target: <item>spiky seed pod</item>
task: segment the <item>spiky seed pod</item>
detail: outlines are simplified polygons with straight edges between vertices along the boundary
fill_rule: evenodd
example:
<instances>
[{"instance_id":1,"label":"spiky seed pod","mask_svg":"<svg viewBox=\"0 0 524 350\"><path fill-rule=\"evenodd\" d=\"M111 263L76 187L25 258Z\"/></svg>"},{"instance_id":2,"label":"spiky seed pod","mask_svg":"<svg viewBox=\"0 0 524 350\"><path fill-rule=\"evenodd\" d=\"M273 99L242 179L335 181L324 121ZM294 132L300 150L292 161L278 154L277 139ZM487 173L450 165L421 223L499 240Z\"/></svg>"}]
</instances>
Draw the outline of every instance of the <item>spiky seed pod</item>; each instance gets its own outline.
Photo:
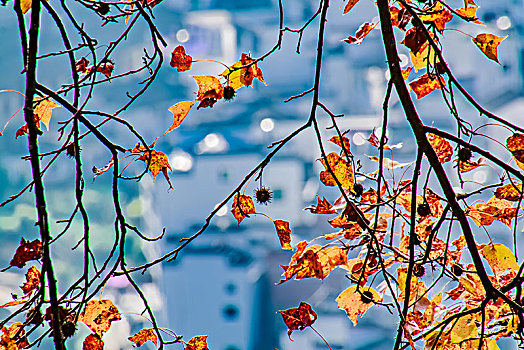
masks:
<instances>
[{"instance_id":1,"label":"spiky seed pod","mask_svg":"<svg viewBox=\"0 0 524 350\"><path fill-rule=\"evenodd\" d=\"M255 190L255 198L258 203L268 205L266 204L270 203L273 195L271 190L267 187L261 186L261 187Z\"/></svg>"}]
</instances>

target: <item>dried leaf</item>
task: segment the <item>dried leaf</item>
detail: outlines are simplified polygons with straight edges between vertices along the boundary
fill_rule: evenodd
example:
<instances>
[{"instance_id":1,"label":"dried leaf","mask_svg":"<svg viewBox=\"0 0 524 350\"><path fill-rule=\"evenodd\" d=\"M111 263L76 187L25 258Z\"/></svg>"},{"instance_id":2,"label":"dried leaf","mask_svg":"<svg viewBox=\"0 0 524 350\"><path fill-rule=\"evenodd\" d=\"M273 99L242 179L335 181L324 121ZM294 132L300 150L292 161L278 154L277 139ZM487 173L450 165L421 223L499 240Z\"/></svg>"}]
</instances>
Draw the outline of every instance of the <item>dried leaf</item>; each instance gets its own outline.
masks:
<instances>
[{"instance_id":1,"label":"dried leaf","mask_svg":"<svg viewBox=\"0 0 524 350\"><path fill-rule=\"evenodd\" d=\"M87 68L89 64L89 61L85 58L87 57L82 57L81 59L75 62L77 72L86 73Z\"/></svg>"},{"instance_id":2,"label":"dried leaf","mask_svg":"<svg viewBox=\"0 0 524 350\"><path fill-rule=\"evenodd\" d=\"M422 14L418 17L424 22L433 22L437 30L442 33L445 28L445 24L450 21L453 17L452 13L446 9L444 7L439 1L433 7L424 9L427 14Z\"/></svg>"},{"instance_id":3,"label":"dried leaf","mask_svg":"<svg viewBox=\"0 0 524 350\"><path fill-rule=\"evenodd\" d=\"M186 344L185 350L208 350L207 339L207 335L205 336L196 336L191 338Z\"/></svg>"},{"instance_id":4,"label":"dried leaf","mask_svg":"<svg viewBox=\"0 0 524 350\"><path fill-rule=\"evenodd\" d=\"M285 310L278 310L277 312L281 314L284 322L288 328L288 335L291 340L292 331L299 330L303 330L307 327L311 326L317 319L317 315L310 305L304 302L301 302L298 308L292 308Z\"/></svg>"},{"instance_id":5,"label":"dried leaf","mask_svg":"<svg viewBox=\"0 0 524 350\"><path fill-rule=\"evenodd\" d=\"M329 186L338 186L335 180L331 174L328 169L328 164L331 169L340 183L343 188L348 189L352 189L354 184L354 177L353 170L351 164L334 152L327 155L327 162L324 158L319 159L327 170L321 171L320 175L320 179L324 185Z\"/></svg>"},{"instance_id":6,"label":"dried leaf","mask_svg":"<svg viewBox=\"0 0 524 350\"><path fill-rule=\"evenodd\" d=\"M371 287L363 287L351 286L343 291L336 299L339 309L343 309L355 327L357 324L357 316L363 317L362 316L370 307L374 305L374 302L380 302L381 298L377 292ZM360 291L356 291L358 287Z\"/></svg>"},{"instance_id":7,"label":"dried leaf","mask_svg":"<svg viewBox=\"0 0 524 350\"><path fill-rule=\"evenodd\" d=\"M29 300L27 299L21 299L17 300L14 300L1 305L0 304L0 308L14 306L22 304L27 302Z\"/></svg>"},{"instance_id":8,"label":"dried leaf","mask_svg":"<svg viewBox=\"0 0 524 350\"><path fill-rule=\"evenodd\" d=\"M483 33L479 34L474 38L472 40L485 55L490 59L495 61L495 62L499 63L497 53L497 49L499 45L507 36L501 37L491 34Z\"/></svg>"},{"instance_id":9,"label":"dried leaf","mask_svg":"<svg viewBox=\"0 0 524 350\"><path fill-rule=\"evenodd\" d=\"M1 328L2 333L0 336L0 350L16 350L26 348L30 345L29 344L23 328L23 324L19 322L15 322L9 328L3 327Z\"/></svg>"},{"instance_id":10,"label":"dried leaf","mask_svg":"<svg viewBox=\"0 0 524 350\"><path fill-rule=\"evenodd\" d=\"M401 43L408 47L415 56L424 46L428 42L427 38L426 33L421 27L416 26L409 29L406 33L404 39Z\"/></svg>"},{"instance_id":11,"label":"dried leaf","mask_svg":"<svg viewBox=\"0 0 524 350\"><path fill-rule=\"evenodd\" d=\"M172 170L167 155L162 152L155 151L154 149L150 149L151 154L149 151L145 151L138 159L143 161L148 164L148 168L151 172L153 176L153 179L155 179L159 172L162 171L166 177L166 180L170 183L169 178L167 175L167 169Z\"/></svg>"},{"instance_id":12,"label":"dried leaf","mask_svg":"<svg viewBox=\"0 0 524 350\"><path fill-rule=\"evenodd\" d=\"M164 135L170 132L179 126L184 119L188 114L190 110L194 104L194 102L190 101L181 101L183 102L179 102L173 106L171 106L168 110L172 113L174 118L173 123L165 132Z\"/></svg>"},{"instance_id":13,"label":"dried leaf","mask_svg":"<svg viewBox=\"0 0 524 350\"><path fill-rule=\"evenodd\" d=\"M229 86L236 90L243 86L252 86L252 83L255 78L258 79L263 83L267 85L264 80L262 71L257 65L257 63L252 63L256 61L251 58L249 54L243 53L242 52L240 60L224 70L220 75L226 78ZM246 68L240 68L245 66L248 65L250 66Z\"/></svg>"},{"instance_id":14,"label":"dried leaf","mask_svg":"<svg viewBox=\"0 0 524 350\"><path fill-rule=\"evenodd\" d=\"M255 213L254 203L251 197L241 194L235 194L234 198L231 211L233 215L237 220L239 224L246 217L250 216L247 214Z\"/></svg>"},{"instance_id":15,"label":"dried leaf","mask_svg":"<svg viewBox=\"0 0 524 350\"><path fill-rule=\"evenodd\" d=\"M24 295L28 295L29 294L34 290L38 290L40 286L40 282L41 274L39 270L34 266L31 266L31 267L27 272L25 275L26 281L23 286L21 286L22 292L23 290Z\"/></svg>"},{"instance_id":16,"label":"dried leaf","mask_svg":"<svg viewBox=\"0 0 524 350\"><path fill-rule=\"evenodd\" d=\"M424 75L420 76L408 84L415 93L418 99L419 99L427 95L436 89L440 89L444 86L446 86L445 80L441 76L437 78L438 77L430 77L427 72Z\"/></svg>"},{"instance_id":17,"label":"dried leaf","mask_svg":"<svg viewBox=\"0 0 524 350\"><path fill-rule=\"evenodd\" d=\"M315 206L310 206L304 209L305 210L310 210L311 213L316 214L329 214L336 213L336 211L330 203L323 196L322 200L317 194L317 205Z\"/></svg>"},{"instance_id":18,"label":"dried leaf","mask_svg":"<svg viewBox=\"0 0 524 350\"><path fill-rule=\"evenodd\" d=\"M357 31L356 30L355 36L349 36L345 39L343 41L349 44L353 43L360 44L361 44L364 39L371 31L373 29L376 27L377 23L370 23L366 22L361 25Z\"/></svg>"},{"instance_id":19,"label":"dried leaf","mask_svg":"<svg viewBox=\"0 0 524 350\"><path fill-rule=\"evenodd\" d=\"M382 163L382 164L386 169L390 169L390 170L404 167L412 164L414 162L408 163L401 163L397 161L392 160L388 158L384 157ZM369 159L373 161L379 162L379 158L375 156L368 156Z\"/></svg>"},{"instance_id":20,"label":"dried leaf","mask_svg":"<svg viewBox=\"0 0 524 350\"><path fill-rule=\"evenodd\" d=\"M347 14L355 5L359 0L348 0L348 1L344 8L343 13L343 14Z\"/></svg>"},{"instance_id":21,"label":"dried leaf","mask_svg":"<svg viewBox=\"0 0 524 350\"><path fill-rule=\"evenodd\" d=\"M517 160L522 163L523 161L524 163L524 134L516 133L515 133L506 140L507 147L508 149L512 154L515 158Z\"/></svg>"},{"instance_id":22,"label":"dried leaf","mask_svg":"<svg viewBox=\"0 0 524 350\"><path fill-rule=\"evenodd\" d=\"M483 165L484 158L480 157L477 161L461 161L457 159L455 161L459 162L458 163L459 172L463 173L468 172L477 168Z\"/></svg>"},{"instance_id":23,"label":"dried leaf","mask_svg":"<svg viewBox=\"0 0 524 350\"><path fill-rule=\"evenodd\" d=\"M20 244L17 249L14 256L10 262L10 266L15 266L21 268L24 266L27 261L33 260L37 260L41 259L43 255L43 251L41 241L37 239L31 242L27 241L23 238L21 238Z\"/></svg>"},{"instance_id":24,"label":"dried leaf","mask_svg":"<svg viewBox=\"0 0 524 350\"><path fill-rule=\"evenodd\" d=\"M201 101L205 99L215 99L217 100L223 98L223 87L220 82L216 77L208 75L202 76L193 76L199 88L196 100Z\"/></svg>"},{"instance_id":25,"label":"dried leaf","mask_svg":"<svg viewBox=\"0 0 524 350\"><path fill-rule=\"evenodd\" d=\"M510 201L520 201L520 200L522 196L522 190L523 188L522 183L517 183L519 184L514 185L510 183L504 186L498 187L495 192L495 196L496 198L505 200Z\"/></svg>"},{"instance_id":26,"label":"dried leaf","mask_svg":"<svg viewBox=\"0 0 524 350\"><path fill-rule=\"evenodd\" d=\"M401 70L401 73L404 80L405 80L409 77L410 73L413 68L412 66L409 67L403 70Z\"/></svg>"},{"instance_id":27,"label":"dried leaf","mask_svg":"<svg viewBox=\"0 0 524 350\"><path fill-rule=\"evenodd\" d=\"M425 42L422 46L417 53L410 51L410 56L415 72L417 72L421 69L427 68L428 64L434 65L438 63L438 58L435 53L435 50L430 46L428 42Z\"/></svg>"},{"instance_id":28,"label":"dried leaf","mask_svg":"<svg viewBox=\"0 0 524 350\"><path fill-rule=\"evenodd\" d=\"M281 266L284 270L284 278L278 284L284 283L295 276L295 279L302 279L312 277L323 279L327 277L333 269L334 269L338 266L347 264L347 250L337 246L334 246L326 248L319 245L313 245L304 251L297 246L297 251L293 256L288 266ZM303 251L305 252L299 257L298 253Z\"/></svg>"},{"instance_id":29,"label":"dried leaf","mask_svg":"<svg viewBox=\"0 0 524 350\"><path fill-rule=\"evenodd\" d=\"M519 270L519 266L516 260L515 256L511 250L502 244L487 244L479 251L482 255L488 262L492 270L496 276L500 276L504 272L509 269L513 270L515 272Z\"/></svg>"},{"instance_id":30,"label":"dried leaf","mask_svg":"<svg viewBox=\"0 0 524 350\"><path fill-rule=\"evenodd\" d=\"M429 142L433 148L439 159L440 163L445 163L451 160L453 152L453 150L451 146L447 140L437 135L431 133L427 133L427 138Z\"/></svg>"},{"instance_id":31,"label":"dried leaf","mask_svg":"<svg viewBox=\"0 0 524 350\"><path fill-rule=\"evenodd\" d=\"M104 346L104 342L100 339L102 338L96 334L90 334L84 339L83 346L82 350L103 350Z\"/></svg>"},{"instance_id":32,"label":"dried leaf","mask_svg":"<svg viewBox=\"0 0 524 350\"><path fill-rule=\"evenodd\" d=\"M278 236L282 249L291 250L292 250L292 248L290 244L291 240L290 233L291 235L291 231L289 227L289 222L282 220L275 220L274 223Z\"/></svg>"},{"instance_id":33,"label":"dried leaf","mask_svg":"<svg viewBox=\"0 0 524 350\"><path fill-rule=\"evenodd\" d=\"M130 341L135 343L135 345L133 346L139 347L149 340L155 344L156 347L157 343L157 335L154 330L154 329L151 328L145 329L146 328L142 329L137 333L131 337L128 338Z\"/></svg>"},{"instance_id":34,"label":"dried leaf","mask_svg":"<svg viewBox=\"0 0 524 350\"><path fill-rule=\"evenodd\" d=\"M451 336L451 343L456 343L454 344L460 343L467 339L473 339L478 338L477 326L473 315L467 315L458 319L451 331L450 338Z\"/></svg>"},{"instance_id":35,"label":"dried leaf","mask_svg":"<svg viewBox=\"0 0 524 350\"><path fill-rule=\"evenodd\" d=\"M490 225L497 219L509 227L511 227L511 220L516 217L518 208L511 208L513 203L509 201L493 197L486 203L479 203L472 207L468 208L466 214L471 217L477 226Z\"/></svg>"},{"instance_id":36,"label":"dried leaf","mask_svg":"<svg viewBox=\"0 0 524 350\"><path fill-rule=\"evenodd\" d=\"M121 316L116 306L112 302L111 300L106 299L102 300L90 300L81 314L78 320L84 323L95 333L101 337L103 333L109 330L111 325L111 322L120 320Z\"/></svg>"},{"instance_id":37,"label":"dried leaf","mask_svg":"<svg viewBox=\"0 0 524 350\"><path fill-rule=\"evenodd\" d=\"M98 65L96 68L96 72L99 72L103 74L108 78L110 78L113 70L114 68L114 62L108 59L107 60L100 63ZM92 72L95 68L94 64L93 66L86 67L85 73L88 74Z\"/></svg>"},{"instance_id":38,"label":"dried leaf","mask_svg":"<svg viewBox=\"0 0 524 350\"><path fill-rule=\"evenodd\" d=\"M342 138L342 143L339 136L334 136L330 138L329 141L337 145L346 151L350 154L351 154L350 149L350 142L348 138L344 136Z\"/></svg>"},{"instance_id":39,"label":"dried leaf","mask_svg":"<svg viewBox=\"0 0 524 350\"><path fill-rule=\"evenodd\" d=\"M479 20L476 14L478 7L473 1L471 1L472 5L465 3L465 7L457 9L455 9L455 12L461 16L466 18L474 23L478 24L485 25L482 21Z\"/></svg>"},{"instance_id":40,"label":"dried leaf","mask_svg":"<svg viewBox=\"0 0 524 350\"><path fill-rule=\"evenodd\" d=\"M192 57L189 55L185 53L185 48L180 45L175 48L171 54L171 58L170 63L171 67L177 68L178 72L190 70L191 68L192 61Z\"/></svg>"}]
</instances>

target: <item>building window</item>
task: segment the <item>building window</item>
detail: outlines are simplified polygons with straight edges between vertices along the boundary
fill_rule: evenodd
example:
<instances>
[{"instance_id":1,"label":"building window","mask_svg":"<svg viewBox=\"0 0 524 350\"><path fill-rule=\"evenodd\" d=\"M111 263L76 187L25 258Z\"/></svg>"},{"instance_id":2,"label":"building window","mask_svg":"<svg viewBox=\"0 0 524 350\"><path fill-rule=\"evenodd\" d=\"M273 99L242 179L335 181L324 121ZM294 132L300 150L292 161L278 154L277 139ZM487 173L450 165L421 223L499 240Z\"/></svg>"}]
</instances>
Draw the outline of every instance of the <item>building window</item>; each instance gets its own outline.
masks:
<instances>
[{"instance_id":1,"label":"building window","mask_svg":"<svg viewBox=\"0 0 524 350\"><path fill-rule=\"evenodd\" d=\"M228 305L227 305L223 308L222 313L225 320L229 321L233 321L237 319L239 315L239 310L237 306L230 304Z\"/></svg>"}]
</instances>

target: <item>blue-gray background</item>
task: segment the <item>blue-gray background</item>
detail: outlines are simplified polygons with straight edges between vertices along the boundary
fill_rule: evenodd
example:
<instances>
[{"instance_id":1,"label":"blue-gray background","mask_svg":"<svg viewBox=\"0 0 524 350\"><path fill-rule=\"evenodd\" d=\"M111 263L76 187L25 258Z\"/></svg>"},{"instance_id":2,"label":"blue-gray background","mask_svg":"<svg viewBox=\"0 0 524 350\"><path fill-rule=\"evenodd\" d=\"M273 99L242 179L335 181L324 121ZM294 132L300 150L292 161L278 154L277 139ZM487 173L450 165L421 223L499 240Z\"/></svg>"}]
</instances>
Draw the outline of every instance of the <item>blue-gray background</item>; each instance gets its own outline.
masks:
<instances>
[{"instance_id":1,"label":"blue-gray background","mask_svg":"<svg viewBox=\"0 0 524 350\"><path fill-rule=\"evenodd\" d=\"M320 316L314 327L328 340L333 349L390 349L397 321L384 309L372 308L359 323L359 327L353 327L343 311L337 309L334 299L349 284L342 271L336 271L325 280L290 281L277 287L281 271L279 264L288 264L291 252L280 250L271 220L253 215L239 226L229 212L230 202L226 210L220 211L205 234L184 250L177 260L149 270L146 274L136 276L161 324L188 338L206 333L211 350L272 349L325 349L323 341L310 330L293 333L294 342L290 342L280 316L274 311L298 306L300 300L309 302ZM175 170L171 177L176 191L167 191L168 186L160 174L154 183L149 174L139 182L121 182L122 202L127 217L152 237L166 227L166 238L159 243L146 243L130 234L127 244L129 265L140 264L174 248L181 237L189 237L202 225L206 216L268 152L266 146L290 133L308 118L311 98L307 97L285 104L281 101L312 87L318 20L303 35L299 56L296 52L297 35L285 33L282 49L259 64L268 86L255 81L253 88L241 88L233 102L220 101L211 109L192 110L179 129L157 140L156 149L167 153ZM382 102L387 80L385 58L378 29L371 32L361 45L348 45L341 40L354 33L363 22L377 21L377 13L372 1L361 0L348 15L341 16L342 1L333 1L329 12L321 84L321 101L335 113L346 114L339 121L342 130L351 129L352 153L363 162L365 171L373 171L366 155L376 155L376 150L364 141L374 127L380 126ZM158 27L170 45L163 52L168 62L172 48L181 44L194 59L205 58L232 64L246 51L256 58L274 46L278 33L278 5L274 0L202 0L184 1L166 0L154 9ZM443 41L445 58L461 83L485 108L522 126L523 111L524 7L522 0L484 1L477 13L487 27L453 20L448 26L472 35L484 32L510 36L499 45L499 65L487 59L463 33L446 30ZM294 244L331 231L324 217L313 216L302 209L315 202L315 194L324 195L333 203L337 192L318 185L319 153L313 131L306 131L283 149L264 172L263 183L275 193L270 205L256 207L274 219L290 220ZM197 88L191 75L219 74L224 67L210 62L195 63L190 72L178 73L165 63L152 88L121 116L133 124L148 142L163 134L173 120L168 108L180 101L194 99ZM114 238L109 173L91 181L91 167L106 165L111 155L88 136L82 144L86 182L85 201L90 214L92 245L98 259L102 259L111 247ZM15 140L14 133L23 123L21 112L9 124L0 140L0 201L24 188L31 177L28 163L19 159L28 151L25 137ZM20 238L37 239L32 192L0 209L1 266L7 266ZM0 89L24 90L17 21L10 4L0 10ZM64 225L55 222L67 218L74 207L74 162L63 155L45 176L47 197L53 232L60 232ZM81 252L71 251L82 235L81 221L76 219L69 234L54 245L53 256L61 290L81 272ZM137 26L111 58L115 61L115 75L139 66L144 47L149 48L150 36L145 26ZM124 92L136 90L145 75L113 81L97 91L87 108L112 112L128 100ZM391 100L389 135L390 143L404 142L402 149L395 151L394 160L411 162L416 146L394 95ZM101 297L112 299L123 313L141 313L144 306L124 279L111 279ZM422 120L427 124L453 131L455 126L437 91L417 103ZM135 314L126 314L104 337L107 349L131 348L126 336L150 323ZM100 27L101 22L73 4L75 13L99 42L98 55L102 55L108 40L125 28L123 22ZM71 81L65 58L42 60L37 79L53 89ZM285 0L285 27L298 28L317 10L316 0ZM10 270L0 275L0 303L7 302L22 283L23 271ZM58 146L58 122L69 117L62 108L56 108L49 128L39 140L43 152ZM0 93L0 122L1 126L23 105L23 98L14 92ZM54 50L61 41L47 14L42 15L41 54ZM102 127L102 131L114 141L129 149L137 142L121 127ZM456 102L462 117L479 125L487 122L459 96ZM485 166L467 178L482 184L497 180L495 171ZM319 117L325 138L333 135L327 115ZM143 165L133 162L125 175L140 173ZM508 131L492 127L496 139L505 140ZM77 336L68 346L79 349L83 337ZM408 64L409 51L400 49L402 62ZM517 345L500 340L499 345L510 350ZM508 233L498 236L505 243L512 242ZM249 183L245 192L250 195L257 184ZM452 0L451 7L460 8L464 2ZM88 334L87 326L79 325L79 334ZM493 230L503 231L503 226L493 225Z\"/></svg>"}]
</instances>

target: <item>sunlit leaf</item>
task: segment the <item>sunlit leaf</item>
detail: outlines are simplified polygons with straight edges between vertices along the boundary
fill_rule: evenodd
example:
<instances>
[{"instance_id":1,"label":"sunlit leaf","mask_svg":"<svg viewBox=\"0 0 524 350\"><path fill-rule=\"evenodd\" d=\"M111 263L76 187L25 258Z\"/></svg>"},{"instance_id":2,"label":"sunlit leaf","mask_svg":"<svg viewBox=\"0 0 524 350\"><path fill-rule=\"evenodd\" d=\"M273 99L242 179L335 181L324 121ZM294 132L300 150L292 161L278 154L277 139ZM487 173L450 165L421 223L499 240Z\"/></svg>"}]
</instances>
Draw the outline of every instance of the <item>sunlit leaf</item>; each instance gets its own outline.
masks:
<instances>
[{"instance_id":1,"label":"sunlit leaf","mask_svg":"<svg viewBox=\"0 0 524 350\"><path fill-rule=\"evenodd\" d=\"M82 350L103 350L104 348L104 342L102 341L100 336L96 334L91 334L85 337L82 348Z\"/></svg>"},{"instance_id":2,"label":"sunlit leaf","mask_svg":"<svg viewBox=\"0 0 524 350\"><path fill-rule=\"evenodd\" d=\"M185 350L208 350L207 339L207 335L203 336L195 336L193 337L186 343Z\"/></svg>"},{"instance_id":3,"label":"sunlit leaf","mask_svg":"<svg viewBox=\"0 0 524 350\"><path fill-rule=\"evenodd\" d=\"M291 235L291 231L289 227L289 222L282 220L275 220L274 223L278 236L282 249L292 250L292 248L290 244L291 240L290 233Z\"/></svg>"},{"instance_id":4,"label":"sunlit leaf","mask_svg":"<svg viewBox=\"0 0 524 350\"><path fill-rule=\"evenodd\" d=\"M355 327L357 324L357 316L363 317L362 316L374 303L382 301L379 295L373 288L364 286L365 287L359 287L359 291L357 291L357 286L350 286L339 295L336 299L339 309L343 309Z\"/></svg>"},{"instance_id":5,"label":"sunlit leaf","mask_svg":"<svg viewBox=\"0 0 524 350\"><path fill-rule=\"evenodd\" d=\"M336 211L330 203L323 196L322 200L317 194L317 204L313 206L314 205L305 208L305 210L310 210L311 213L316 214L329 214L336 213Z\"/></svg>"},{"instance_id":6,"label":"sunlit leaf","mask_svg":"<svg viewBox=\"0 0 524 350\"><path fill-rule=\"evenodd\" d=\"M428 42L425 42L419 50L419 51L415 53L411 51L409 52L410 56L415 72L417 72L421 69L425 68L430 64L432 65L438 62L438 59L435 53L435 50L430 46Z\"/></svg>"},{"instance_id":7,"label":"sunlit leaf","mask_svg":"<svg viewBox=\"0 0 524 350\"><path fill-rule=\"evenodd\" d=\"M331 174L328 169L328 164L331 169L340 183L343 188L348 189L352 189L354 184L354 177L353 170L351 164L334 152L327 155L327 162L324 158L319 159L327 170L321 171L320 175L320 179L323 184L327 186L338 186L334 178Z\"/></svg>"},{"instance_id":8,"label":"sunlit leaf","mask_svg":"<svg viewBox=\"0 0 524 350\"><path fill-rule=\"evenodd\" d=\"M7 328L3 326L1 330L3 332L0 336L0 350L17 350L29 347L29 343L25 334L24 326L21 322L16 322Z\"/></svg>"},{"instance_id":9,"label":"sunlit leaf","mask_svg":"<svg viewBox=\"0 0 524 350\"><path fill-rule=\"evenodd\" d=\"M339 136L334 136L330 138L329 141L337 145L343 149L351 154L350 149L350 142L348 138L344 136L342 136L342 142Z\"/></svg>"},{"instance_id":10,"label":"sunlit leaf","mask_svg":"<svg viewBox=\"0 0 524 350\"><path fill-rule=\"evenodd\" d=\"M476 14L478 7L472 0L468 3L465 2L465 6L463 8L455 9L455 12L461 16L466 18L474 23L478 24L485 25L482 21L479 20Z\"/></svg>"},{"instance_id":11,"label":"sunlit leaf","mask_svg":"<svg viewBox=\"0 0 524 350\"><path fill-rule=\"evenodd\" d=\"M515 256L511 250L502 244L487 244L480 251L482 255L488 262L492 270L495 274L497 276L509 269L514 271L518 271L519 266L516 260Z\"/></svg>"},{"instance_id":12,"label":"sunlit leaf","mask_svg":"<svg viewBox=\"0 0 524 350\"><path fill-rule=\"evenodd\" d=\"M113 321L117 321L121 319L121 315L117 308L112 302L111 300L106 299L102 300L91 300L86 304L85 308L80 315L78 320L86 325L96 334L101 337L103 333L109 330Z\"/></svg>"},{"instance_id":13,"label":"sunlit leaf","mask_svg":"<svg viewBox=\"0 0 524 350\"><path fill-rule=\"evenodd\" d=\"M355 5L359 0L346 0L348 1L344 7L343 14L347 14Z\"/></svg>"},{"instance_id":14,"label":"sunlit leaf","mask_svg":"<svg viewBox=\"0 0 524 350\"><path fill-rule=\"evenodd\" d=\"M184 119L188 114L190 110L194 104L194 102L190 101L181 101L183 102L179 102L173 106L170 107L169 110L173 115L174 118L173 123L165 132L164 135L170 132L179 126Z\"/></svg>"},{"instance_id":15,"label":"sunlit leaf","mask_svg":"<svg viewBox=\"0 0 524 350\"><path fill-rule=\"evenodd\" d=\"M10 262L10 266L15 266L21 268L24 266L27 261L34 260L38 260L42 258L43 254L42 244L40 240L37 239L30 242L25 240L24 238L21 238L20 244L17 249L14 256Z\"/></svg>"},{"instance_id":16,"label":"sunlit leaf","mask_svg":"<svg viewBox=\"0 0 524 350\"><path fill-rule=\"evenodd\" d=\"M508 149L512 154L515 158L517 160L522 163L523 161L524 163L524 134L519 133L515 133L506 140L506 144Z\"/></svg>"},{"instance_id":17,"label":"sunlit leaf","mask_svg":"<svg viewBox=\"0 0 524 350\"><path fill-rule=\"evenodd\" d=\"M251 197L241 194L235 194L234 198L231 211L238 222L238 224L246 217L248 217L248 214L255 213L254 203Z\"/></svg>"},{"instance_id":18,"label":"sunlit leaf","mask_svg":"<svg viewBox=\"0 0 524 350\"><path fill-rule=\"evenodd\" d=\"M451 160L453 152L453 149L447 140L437 135L431 133L427 133L427 138L432 147L437 155L439 159L440 163L445 163Z\"/></svg>"},{"instance_id":19,"label":"sunlit leaf","mask_svg":"<svg viewBox=\"0 0 524 350\"><path fill-rule=\"evenodd\" d=\"M180 45L175 48L171 54L171 58L170 63L171 67L177 68L178 72L190 70L191 68L192 61L192 57L189 55L185 53L185 48Z\"/></svg>"},{"instance_id":20,"label":"sunlit leaf","mask_svg":"<svg viewBox=\"0 0 524 350\"><path fill-rule=\"evenodd\" d=\"M150 341L157 345L157 335L154 330L155 329L149 328L145 328L143 329L142 329L137 333L131 337L127 338L132 342L134 342L136 347L138 347L142 346L145 342Z\"/></svg>"},{"instance_id":21,"label":"sunlit leaf","mask_svg":"<svg viewBox=\"0 0 524 350\"><path fill-rule=\"evenodd\" d=\"M522 196L522 190L523 188L522 183L519 183L514 185L510 183L510 184L505 185L497 188L495 192L495 196L496 198L510 201L517 201L521 200Z\"/></svg>"},{"instance_id":22,"label":"sunlit leaf","mask_svg":"<svg viewBox=\"0 0 524 350\"><path fill-rule=\"evenodd\" d=\"M243 53L242 52L240 60L224 70L220 75L226 78L229 86L236 90L243 86L252 86L253 79L258 79L266 85L263 75L262 71L257 65L257 63L252 63L256 61L251 58L249 54ZM248 65L250 66L246 68L240 68Z\"/></svg>"},{"instance_id":23,"label":"sunlit leaf","mask_svg":"<svg viewBox=\"0 0 524 350\"><path fill-rule=\"evenodd\" d=\"M467 315L458 319L451 331L451 343L459 343L467 339L473 339L478 338L477 326L474 319L472 315Z\"/></svg>"},{"instance_id":24,"label":"sunlit leaf","mask_svg":"<svg viewBox=\"0 0 524 350\"><path fill-rule=\"evenodd\" d=\"M170 181L167 171L167 169L172 170L167 155L162 152L156 151L154 149L150 149L150 151L146 151L137 159L143 161L148 165L148 169L150 170L154 180L155 180L158 173L162 171L163 174L169 184L171 189L173 188Z\"/></svg>"},{"instance_id":25,"label":"sunlit leaf","mask_svg":"<svg viewBox=\"0 0 524 350\"><path fill-rule=\"evenodd\" d=\"M493 197L486 203L478 203L473 207L469 207L466 213L469 217L471 217L477 226L490 225L497 219L509 227L511 227L511 220L516 217L518 208L511 208L513 202Z\"/></svg>"},{"instance_id":26,"label":"sunlit leaf","mask_svg":"<svg viewBox=\"0 0 524 350\"><path fill-rule=\"evenodd\" d=\"M370 23L366 22L361 25L357 31L356 30L355 36L349 36L345 39L343 41L350 44L353 43L357 44L361 44L364 39L371 31L373 29L376 27L377 23Z\"/></svg>"},{"instance_id":27,"label":"sunlit leaf","mask_svg":"<svg viewBox=\"0 0 524 350\"><path fill-rule=\"evenodd\" d=\"M424 22L434 22L435 26L438 31L443 32L445 28L445 24L453 19L453 14L449 11L438 1L433 7L424 9L424 11L427 13L419 15L419 18Z\"/></svg>"},{"instance_id":28,"label":"sunlit leaf","mask_svg":"<svg viewBox=\"0 0 524 350\"><path fill-rule=\"evenodd\" d=\"M445 81L443 77L431 76L427 73L426 73L409 83L409 85L416 95L418 100L419 99L427 95L436 89L440 89L446 85Z\"/></svg>"},{"instance_id":29,"label":"sunlit leaf","mask_svg":"<svg viewBox=\"0 0 524 350\"><path fill-rule=\"evenodd\" d=\"M48 98L35 98L33 101L33 109L35 115L38 115L39 120L46 126L47 130L49 130L49 124L51 117L52 109L60 106Z\"/></svg>"},{"instance_id":30,"label":"sunlit leaf","mask_svg":"<svg viewBox=\"0 0 524 350\"><path fill-rule=\"evenodd\" d=\"M483 33L478 35L472 39L473 41L484 54L490 59L495 61L499 64L497 53L497 49L499 45L507 36L501 37L491 34Z\"/></svg>"},{"instance_id":31,"label":"sunlit leaf","mask_svg":"<svg viewBox=\"0 0 524 350\"><path fill-rule=\"evenodd\" d=\"M25 296L29 294L34 290L38 290L40 286L40 282L41 274L39 270L34 266L31 266L31 267L27 272L25 275L26 281L21 287L22 290Z\"/></svg>"},{"instance_id":32,"label":"sunlit leaf","mask_svg":"<svg viewBox=\"0 0 524 350\"><path fill-rule=\"evenodd\" d=\"M455 161L459 162L458 163L459 172L464 173L468 172L477 168L483 165L484 158L480 157L477 161L470 161L472 160L466 161L461 161L457 159Z\"/></svg>"},{"instance_id":33,"label":"sunlit leaf","mask_svg":"<svg viewBox=\"0 0 524 350\"><path fill-rule=\"evenodd\" d=\"M205 99L213 99L217 100L223 98L223 87L220 82L216 77L208 75L202 76L193 76L199 88L196 100L202 101Z\"/></svg>"},{"instance_id":34,"label":"sunlit leaf","mask_svg":"<svg viewBox=\"0 0 524 350\"><path fill-rule=\"evenodd\" d=\"M278 310L277 312L281 314L284 322L288 328L288 335L291 340L292 331L299 330L303 330L307 327L311 326L317 319L317 315L310 305L304 302L301 302L298 308L292 308L285 310Z\"/></svg>"}]
</instances>

